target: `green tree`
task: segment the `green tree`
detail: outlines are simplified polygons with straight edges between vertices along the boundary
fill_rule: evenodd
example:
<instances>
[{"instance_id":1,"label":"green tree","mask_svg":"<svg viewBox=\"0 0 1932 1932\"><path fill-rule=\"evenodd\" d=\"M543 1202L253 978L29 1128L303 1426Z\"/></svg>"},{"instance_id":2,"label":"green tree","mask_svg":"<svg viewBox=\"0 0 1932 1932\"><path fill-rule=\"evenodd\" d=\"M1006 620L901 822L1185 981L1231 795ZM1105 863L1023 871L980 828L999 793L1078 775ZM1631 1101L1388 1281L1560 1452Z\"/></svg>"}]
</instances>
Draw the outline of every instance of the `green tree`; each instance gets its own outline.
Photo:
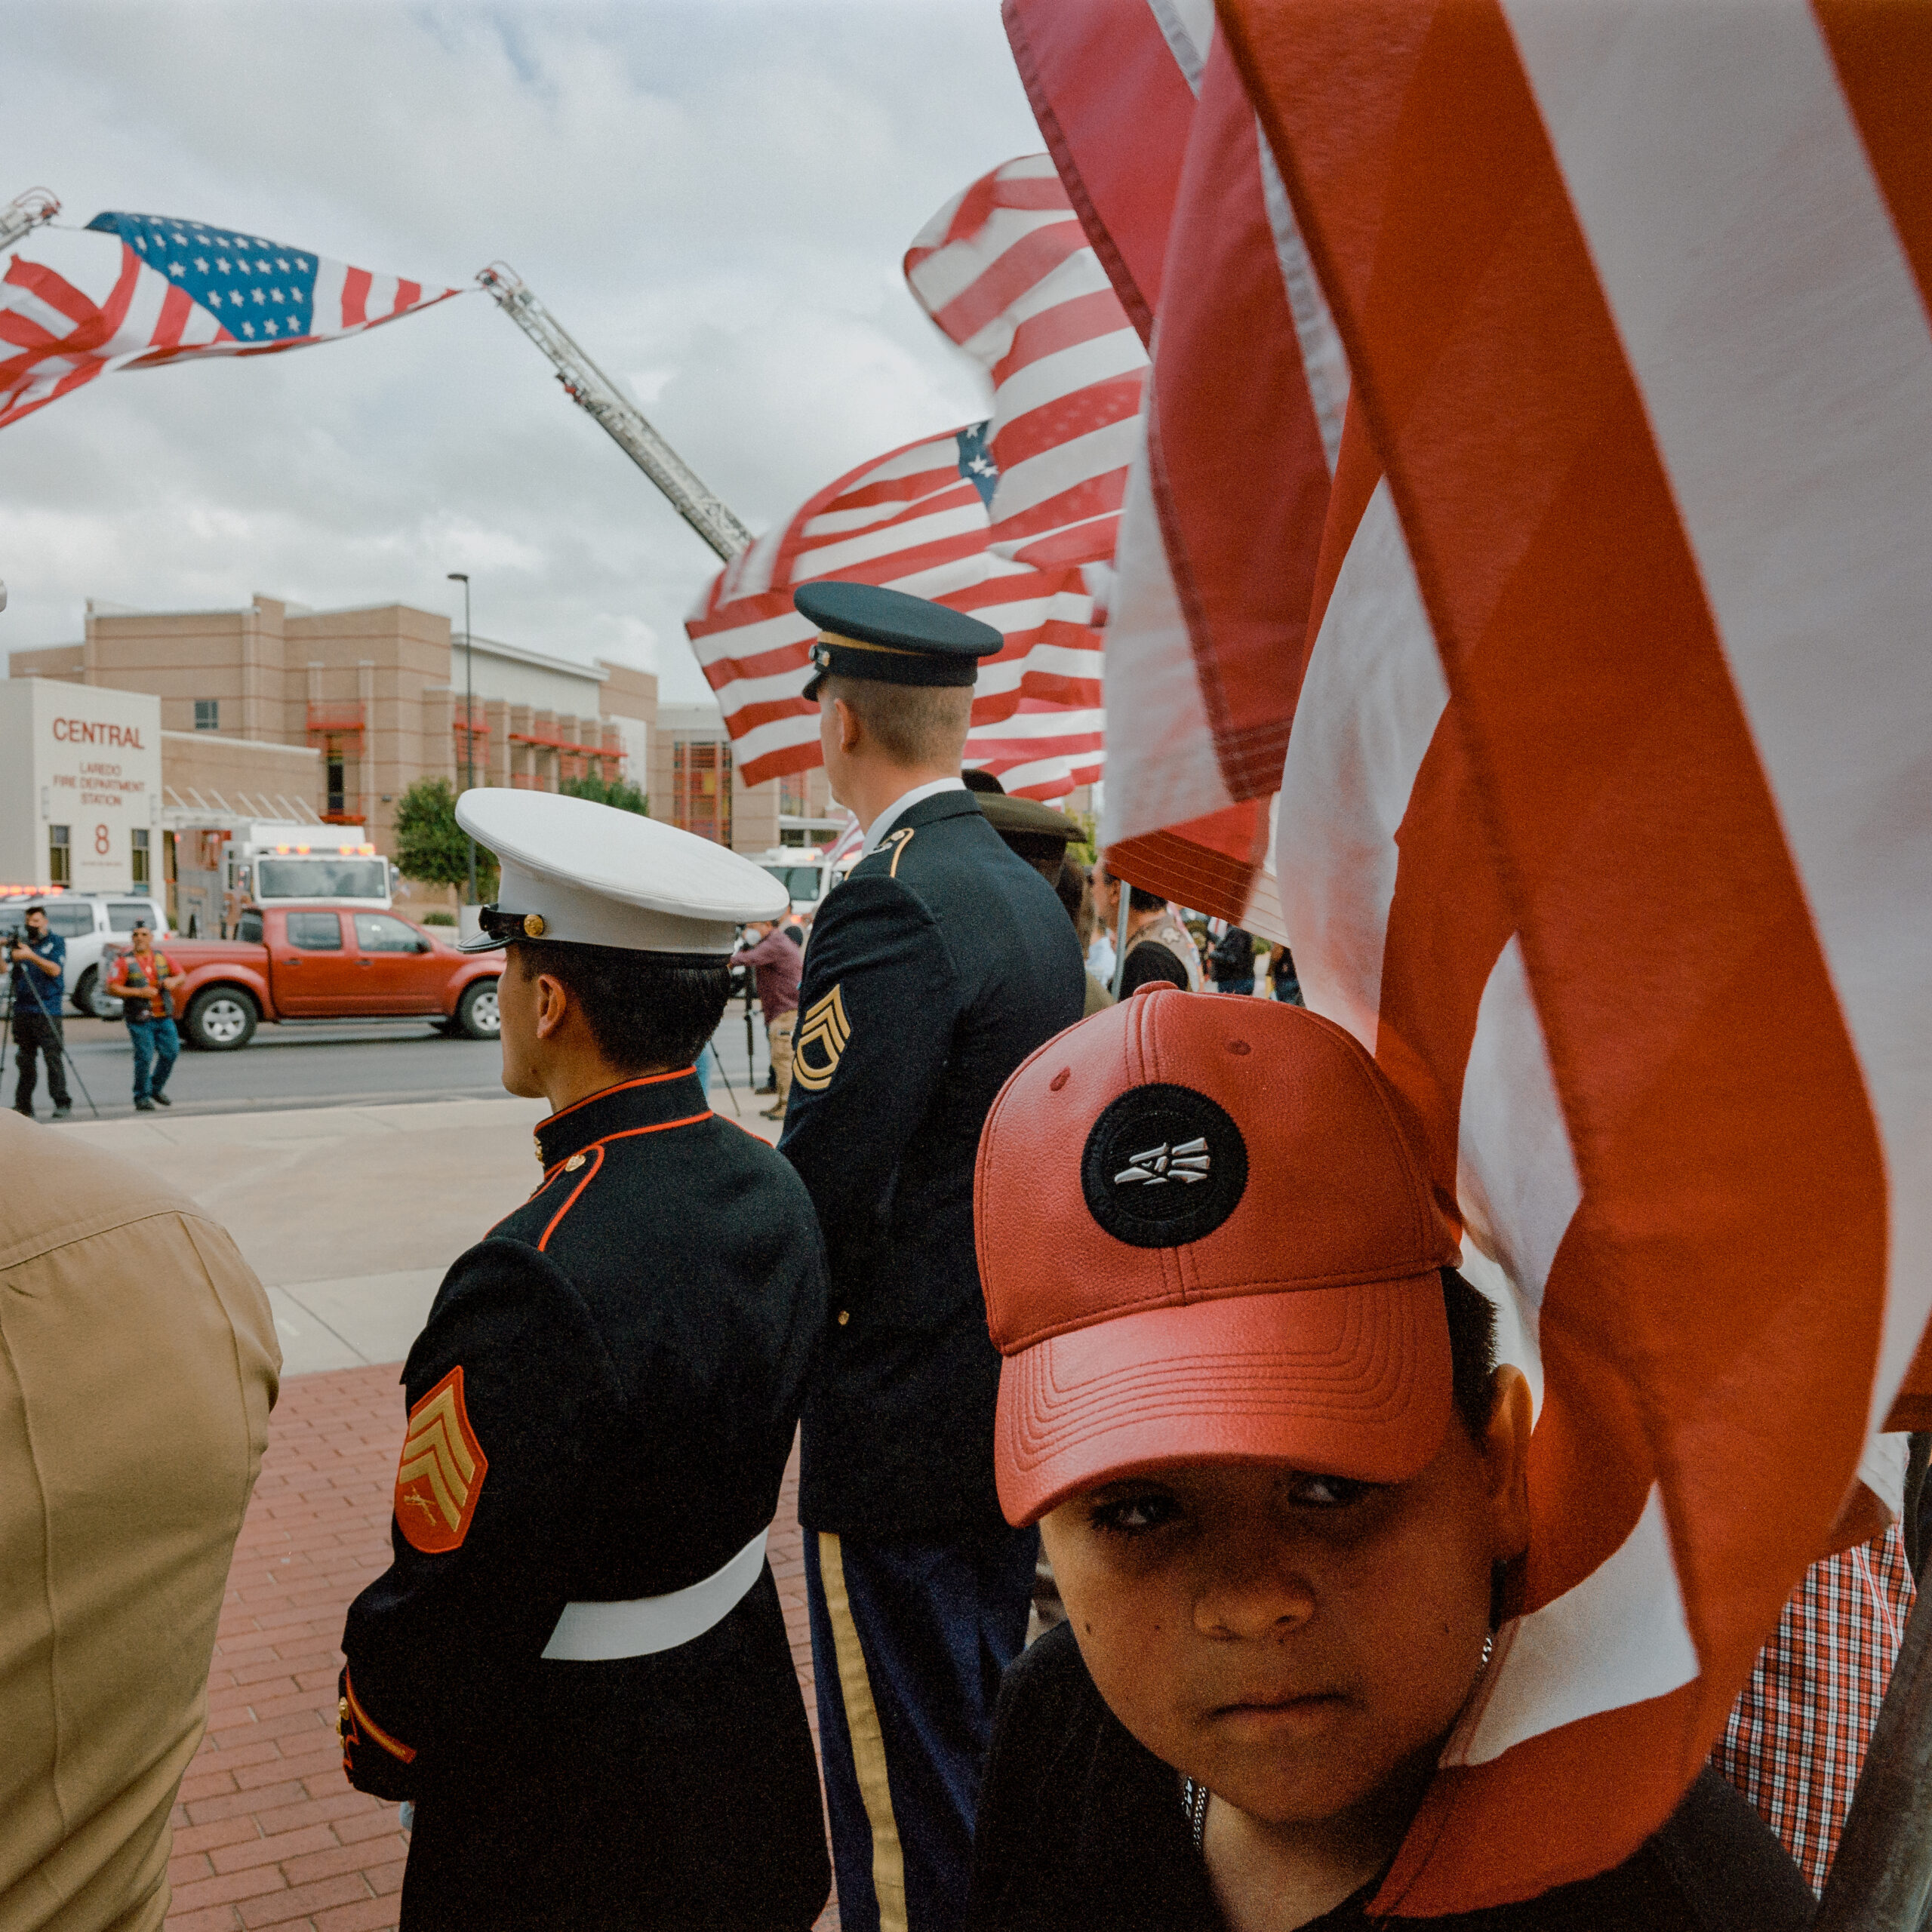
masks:
<instances>
[{"instance_id":1,"label":"green tree","mask_svg":"<svg viewBox=\"0 0 1932 1932\"><path fill-rule=\"evenodd\" d=\"M647 795L635 785L621 779L607 780L595 772L564 781L560 788L562 793L648 817Z\"/></svg>"},{"instance_id":2,"label":"green tree","mask_svg":"<svg viewBox=\"0 0 1932 1932\"><path fill-rule=\"evenodd\" d=\"M405 876L424 883L465 888L468 881L469 839L455 821L456 793L449 780L440 778L420 780L405 791L398 804L395 820L397 864ZM478 845L475 854L478 890L484 901L494 900L498 867L488 850Z\"/></svg>"}]
</instances>

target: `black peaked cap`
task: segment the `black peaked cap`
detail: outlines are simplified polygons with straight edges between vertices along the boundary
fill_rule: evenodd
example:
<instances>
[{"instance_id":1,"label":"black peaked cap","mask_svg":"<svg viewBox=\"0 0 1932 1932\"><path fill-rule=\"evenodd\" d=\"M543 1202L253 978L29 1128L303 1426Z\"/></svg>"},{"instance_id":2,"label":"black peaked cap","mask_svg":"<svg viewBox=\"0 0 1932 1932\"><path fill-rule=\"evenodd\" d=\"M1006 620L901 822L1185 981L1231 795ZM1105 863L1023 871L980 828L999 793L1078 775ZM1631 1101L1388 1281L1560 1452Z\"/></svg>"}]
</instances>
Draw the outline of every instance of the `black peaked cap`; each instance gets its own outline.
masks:
<instances>
[{"instance_id":1,"label":"black peaked cap","mask_svg":"<svg viewBox=\"0 0 1932 1932\"><path fill-rule=\"evenodd\" d=\"M823 633L811 648L813 673L803 695L815 697L820 678L828 673L911 686L971 686L976 680L978 660L1000 651L1004 641L998 629L944 605L886 588L853 583L819 580L801 586L794 593L795 607Z\"/></svg>"}]
</instances>

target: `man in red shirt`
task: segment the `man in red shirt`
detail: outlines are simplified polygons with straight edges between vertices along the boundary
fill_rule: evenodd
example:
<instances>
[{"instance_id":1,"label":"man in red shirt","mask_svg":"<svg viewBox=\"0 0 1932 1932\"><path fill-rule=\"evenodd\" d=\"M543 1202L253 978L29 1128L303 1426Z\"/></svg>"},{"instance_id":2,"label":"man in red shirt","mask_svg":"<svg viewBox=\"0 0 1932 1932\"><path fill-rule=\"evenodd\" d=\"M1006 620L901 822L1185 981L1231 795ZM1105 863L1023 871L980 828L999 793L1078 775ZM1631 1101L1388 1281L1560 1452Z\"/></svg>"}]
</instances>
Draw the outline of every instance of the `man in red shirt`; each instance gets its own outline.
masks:
<instances>
[{"instance_id":1,"label":"man in red shirt","mask_svg":"<svg viewBox=\"0 0 1932 1932\"><path fill-rule=\"evenodd\" d=\"M796 1023L802 958L800 946L786 936L780 921L753 921L744 929L754 942L732 955L731 964L753 968L766 1029L777 1094L773 1106L762 1117L778 1121L785 1115L792 1078L792 1040Z\"/></svg>"}]
</instances>

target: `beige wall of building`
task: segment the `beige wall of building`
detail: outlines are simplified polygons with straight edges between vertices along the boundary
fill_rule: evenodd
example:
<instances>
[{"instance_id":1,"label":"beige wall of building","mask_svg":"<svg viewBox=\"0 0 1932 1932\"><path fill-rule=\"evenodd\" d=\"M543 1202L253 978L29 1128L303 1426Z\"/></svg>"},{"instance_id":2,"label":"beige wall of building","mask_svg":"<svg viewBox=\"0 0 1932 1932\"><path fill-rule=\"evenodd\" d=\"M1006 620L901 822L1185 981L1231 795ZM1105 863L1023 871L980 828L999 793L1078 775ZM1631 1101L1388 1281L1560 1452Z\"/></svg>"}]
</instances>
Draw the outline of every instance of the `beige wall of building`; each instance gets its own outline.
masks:
<instances>
[{"instance_id":1,"label":"beige wall of building","mask_svg":"<svg viewBox=\"0 0 1932 1932\"><path fill-rule=\"evenodd\" d=\"M177 731L164 729L162 737L164 804L178 811L297 820L318 819L321 808L321 755L316 748L271 741L232 738L211 732Z\"/></svg>"},{"instance_id":2,"label":"beige wall of building","mask_svg":"<svg viewBox=\"0 0 1932 1932\"><path fill-rule=\"evenodd\" d=\"M822 844L842 829L848 815L831 801L822 768L747 787L715 704L659 706L656 678L630 666L572 662L478 636L469 641L474 711L466 714L463 641L445 616L398 604L320 612L260 595L241 610L146 613L90 605L82 643L12 653L11 673L149 692L162 700L165 787L183 808L219 795L249 814L278 799L366 827L377 848L393 856L395 805L411 783L441 776L461 786L470 746L478 783L548 789L586 770L626 777L647 792L651 816L727 841L741 853ZM1084 789L1061 803L1075 812L1089 808Z\"/></svg>"}]
</instances>

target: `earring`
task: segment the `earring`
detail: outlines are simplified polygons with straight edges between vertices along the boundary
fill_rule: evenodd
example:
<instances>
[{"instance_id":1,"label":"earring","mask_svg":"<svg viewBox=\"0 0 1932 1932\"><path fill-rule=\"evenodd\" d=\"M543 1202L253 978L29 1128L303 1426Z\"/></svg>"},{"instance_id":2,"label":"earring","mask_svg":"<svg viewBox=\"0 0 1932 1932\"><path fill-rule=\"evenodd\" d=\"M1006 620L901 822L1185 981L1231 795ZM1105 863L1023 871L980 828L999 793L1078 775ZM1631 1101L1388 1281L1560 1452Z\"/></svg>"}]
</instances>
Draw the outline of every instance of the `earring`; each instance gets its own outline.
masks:
<instances>
[{"instance_id":1,"label":"earring","mask_svg":"<svg viewBox=\"0 0 1932 1932\"><path fill-rule=\"evenodd\" d=\"M1494 1649L1495 1635L1493 1630L1487 1633L1479 1663L1479 1673L1487 1669L1491 1660Z\"/></svg>"}]
</instances>

